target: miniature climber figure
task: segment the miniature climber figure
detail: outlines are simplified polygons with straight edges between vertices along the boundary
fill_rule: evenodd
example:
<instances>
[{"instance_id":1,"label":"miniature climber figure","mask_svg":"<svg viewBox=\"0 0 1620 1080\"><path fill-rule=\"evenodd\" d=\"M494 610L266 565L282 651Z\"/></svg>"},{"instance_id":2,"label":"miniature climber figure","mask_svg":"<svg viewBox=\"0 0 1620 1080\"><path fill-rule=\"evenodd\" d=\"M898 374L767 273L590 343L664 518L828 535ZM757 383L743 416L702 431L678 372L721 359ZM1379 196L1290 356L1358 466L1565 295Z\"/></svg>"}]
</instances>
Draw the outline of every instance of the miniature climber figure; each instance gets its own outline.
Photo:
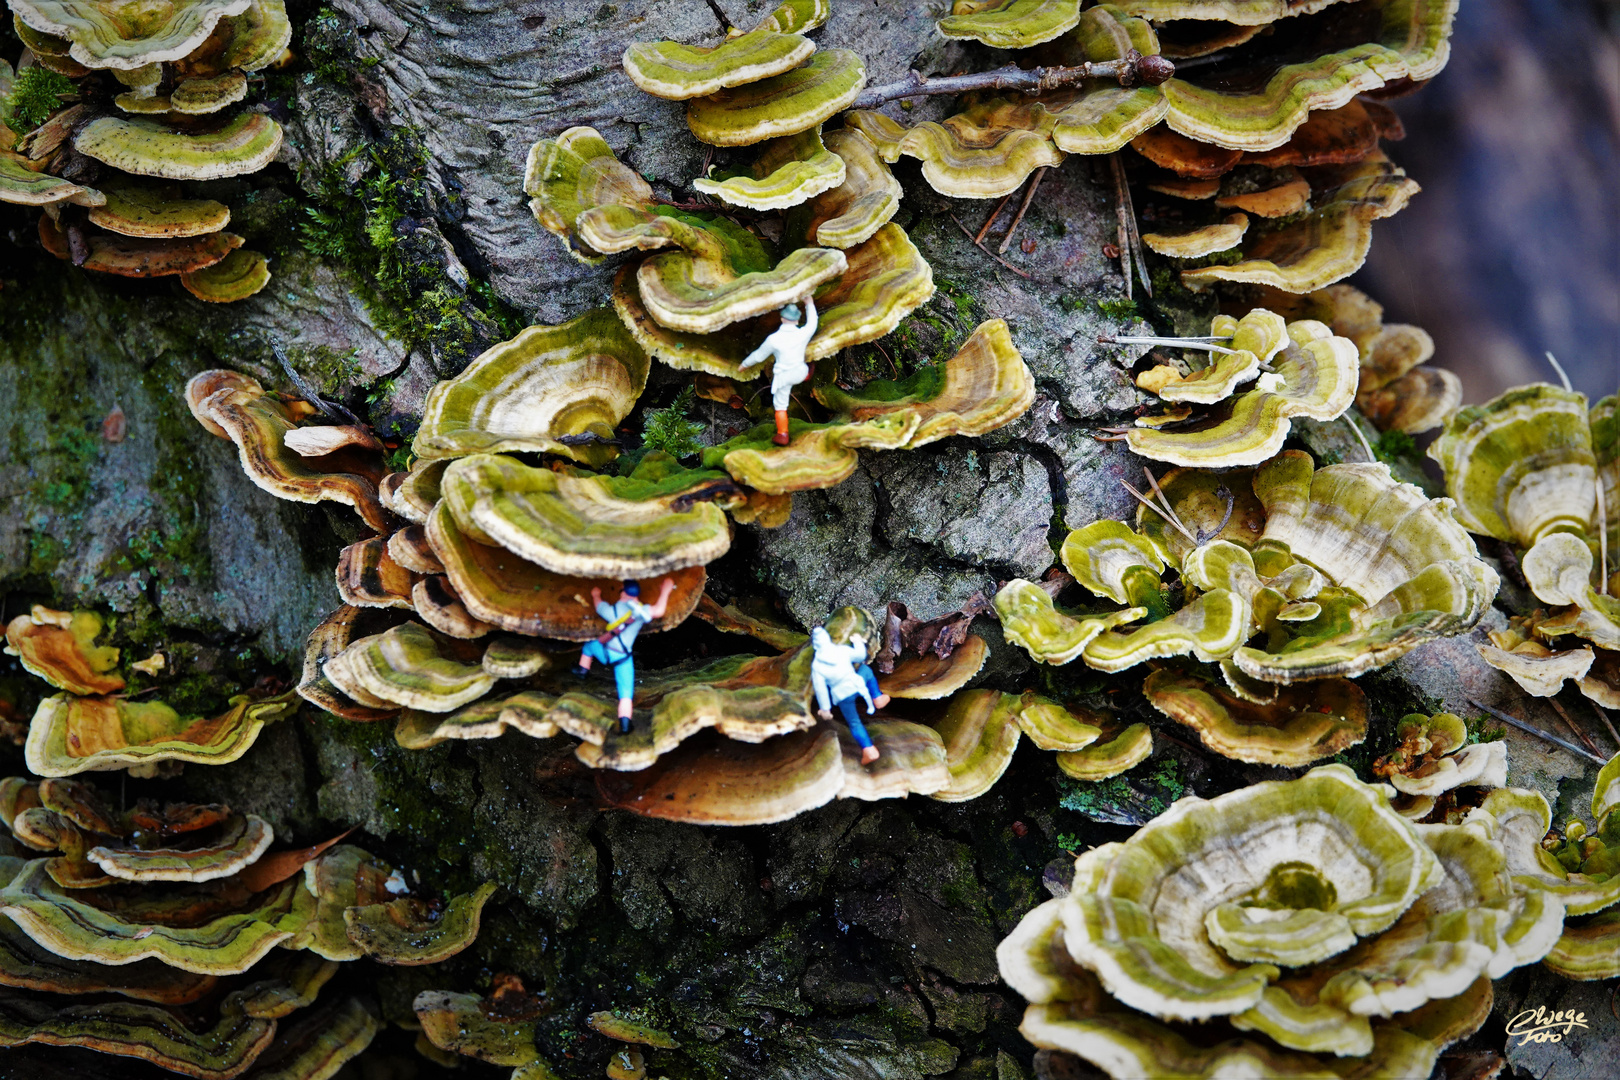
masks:
<instances>
[{"instance_id":1,"label":"miniature climber figure","mask_svg":"<svg viewBox=\"0 0 1620 1080\"><path fill-rule=\"evenodd\" d=\"M811 678L821 720L831 720L834 706L840 710L854 739L862 748L861 763L869 764L881 756L859 717L857 700L865 700L868 715L889 704L890 698L880 690L877 680L866 660L867 650L864 638L855 634L846 645L835 644L824 627L816 627L810 632L813 651Z\"/></svg>"},{"instance_id":2,"label":"miniature climber figure","mask_svg":"<svg viewBox=\"0 0 1620 1080\"><path fill-rule=\"evenodd\" d=\"M770 356L776 356L771 386L776 425L776 433L772 441L778 446L787 446L790 441L787 411L793 388L808 378L811 371L805 360L807 345L817 330L818 320L813 298L807 297L805 301L807 314L803 326L799 325L800 309L791 302L780 310L782 324L740 363L740 368L745 369L761 363Z\"/></svg>"},{"instance_id":3,"label":"miniature climber figure","mask_svg":"<svg viewBox=\"0 0 1620 1080\"><path fill-rule=\"evenodd\" d=\"M581 677L588 676L593 660L612 665L618 697L618 715L621 733L629 733L631 725L635 676L632 650L635 640L643 626L663 616L667 610L669 597L675 586L674 579L667 577L661 582L659 599L649 606L639 601L640 587L633 579L624 581L619 601L610 605L603 600L600 588L593 587L590 593L594 609L607 625L603 633L585 644L578 664L572 671Z\"/></svg>"}]
</instances>

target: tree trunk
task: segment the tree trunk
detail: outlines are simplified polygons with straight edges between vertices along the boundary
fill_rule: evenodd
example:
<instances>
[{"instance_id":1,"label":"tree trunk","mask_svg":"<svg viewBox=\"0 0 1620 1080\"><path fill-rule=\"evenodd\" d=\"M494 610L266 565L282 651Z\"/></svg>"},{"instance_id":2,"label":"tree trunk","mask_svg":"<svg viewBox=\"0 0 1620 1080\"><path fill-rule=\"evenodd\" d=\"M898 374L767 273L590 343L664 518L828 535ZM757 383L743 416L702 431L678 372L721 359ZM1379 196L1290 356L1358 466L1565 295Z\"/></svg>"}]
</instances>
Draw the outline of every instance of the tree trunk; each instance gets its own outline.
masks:
<instances>
[{"instance_id":1,"label":"tree trunk","mask_svg":"<svg viewBox=\"0 0 1620 1080\"><path fill-rule=\"evenodd\" d=\"M36 601L114 611L119 645L168 655L164 698L201 707L266 677L296 682L304 635L338 601L331 570L354 529L346 515L278 501L245 479L233 449L190 419L180 389L196 370L223 365L284 386L270 347L282 343L301 372L395 438L406 438L429 386L528 322L559 322L606 301L613 268L586 267L533 222L521 182L530 144L574 125L592 125L666 198L687 199L707 153L686 131L681 105L640 94L617 67L627 42L661 37L714 44L720 31L708 5L686 1L332 0L330 9L295 3L297 64L267 77L261 97L289 134L279 164L246 182L217 184L248 244L271 255L274 280L258 297L220 308L197 302L171 283L97 278L49 258L32 237L34 214L0 206L7 269L0 273L0 587L7 619ZM674 825L601 809L568 740L505 739L405 752L386 725L350 724L310 708L268 729L244 761L163 781L127 781L125 797L214 798L268 818L282 839L309 843L356 825L358 840L435 888L500 882L476 948L442 966L366 970L389 1020L406 1020L421 988L486 989L491 972L516 972L554 1002L541 1041L564 1077L599 1077L612 1045L582 1024L597 1008L645 1008L684 1048L650 1054L653 1074L666 1076L1000 1080L1031 1076L1031 1049L1015 1032L1024 1004L998 980L993 947L1027 909L1063 886L1066 852L1115 839L1183 793L1210 794L1283 771L1234 765L1165 730L1153 762L1118 782L1080 790L1027 745L993 791L972 803L840 801L780 826L728 830ZM1135 512L1120 479L1139 480L1142 462L1091 435L1144 404L1128 373L1135 351L1097 345L1098 334L1151 331L1125 308L1119 267L1102 253L1116 231L1107 163L1075 157L1047 174L1002 267L969 240L995 205L936 196L909 162L896 167L907 193L898 219L932 266L939 293L882 345L843 359L875 373L949 356L980 320L1003 317L1040 386L1035 407L1006 430L867 459L842 486L798 497L792 520L777 530L741 527L733 552L710 569L719 591L767 597L807 625L839 605L904 601L920 618L947 612L1010 576L1039 576L1067 529ZM818 43L862 52L872 83L987 66L987 53L935 34L936 0L839 1ZM1463 640L1434 644L1364 682L1382 720L1478 698L1519 709ZM1135 692L1142 674L1036 669L981 619L994 653L980 680L1009 691L1054 680L1130 717L1164 726ZM1515 782L1556 795L1579 763L1511 732ZM1149 313L1160 331L1206 333L1212 306L1163 277ZM26 718L41 685L4 657L0 690ZM1341 424L1305 432L1308 445L1359 458ZM700 401L715 442L743 424L730 408ZM656 371L643 405L666 401L685 379ZM128 417L122 441L105 439L101 423L116 406ZM381 1039L372 1054L409 1056L409 1035ZM947 102L925 99L907 119L942 116ZM1388 724L1352 760L1387 750ZM1018 206L1014 200L988 235L995 243ZM743 0L723 0L735 21L748 25Z\"/></svg>"}]
</instances>

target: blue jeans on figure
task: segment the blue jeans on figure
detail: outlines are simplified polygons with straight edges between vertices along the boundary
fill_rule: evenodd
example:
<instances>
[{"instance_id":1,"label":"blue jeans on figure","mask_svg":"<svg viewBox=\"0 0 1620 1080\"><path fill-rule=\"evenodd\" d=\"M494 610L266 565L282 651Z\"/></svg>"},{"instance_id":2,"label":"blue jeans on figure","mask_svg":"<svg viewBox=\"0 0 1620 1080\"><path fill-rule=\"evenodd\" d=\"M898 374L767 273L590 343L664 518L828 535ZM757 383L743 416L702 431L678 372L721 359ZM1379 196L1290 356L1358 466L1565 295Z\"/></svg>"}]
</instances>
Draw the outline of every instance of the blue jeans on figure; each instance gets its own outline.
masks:
<instances>
[{"instance_id":1,"label":"blue jeans on figure","mask_svg":"<svg viewBox=\"0 0 1620 1080\"><path fill-rule=\"evenodd\" d=\"M633 655L626 654L616 660L610 656L608 650L600 641L590 640L583 646L582 653L599 662L612 666L618 696L622 698L633 698L635 682Z\"/></svg>"},{"instance_id":2,"label":"blue jeans on figure","mask_svg":"<svg viewBox=\"0 0 1620 1080\"><path fill-rule=\"evenodd\" d=\"M873 745L872 741L860 717L858 707L862 702L861 695L855 694L835 702L835 707L840 710L852 736L860 747L864 749ZM865 682L868 692L874 699L882 693L870 666L862 664L857 671Z\"/></svg>"}]
</instances>

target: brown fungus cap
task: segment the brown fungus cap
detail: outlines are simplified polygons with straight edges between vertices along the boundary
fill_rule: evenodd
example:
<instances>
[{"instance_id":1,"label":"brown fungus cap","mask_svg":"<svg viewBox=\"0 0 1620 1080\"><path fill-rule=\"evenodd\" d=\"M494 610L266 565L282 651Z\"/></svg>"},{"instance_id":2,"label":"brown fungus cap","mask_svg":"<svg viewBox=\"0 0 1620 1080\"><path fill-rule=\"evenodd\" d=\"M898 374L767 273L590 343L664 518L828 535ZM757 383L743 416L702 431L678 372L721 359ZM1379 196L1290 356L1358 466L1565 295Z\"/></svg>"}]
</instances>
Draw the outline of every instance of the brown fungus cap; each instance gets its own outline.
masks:
<instances>
[{"instance_id":1,"label":"brown fungus cap","mask_svg":"<svg viewBox=\"0 0 1620 1080\"><path fill-rule=\"evenodd\" d=\"M96 229L84 233L89 254L78 264L87 269L119 276L141 278L179 275L204 269L219 262L243 243L242 237L226 232L215 232L183 238L167 239L147 239ZM73 257L69 238L49 216L41 216L39 232L43 247L58 258L68 259Z\"/></svg>"},{"instance_id":2,"label":"brown fungus cap","mask_svg":"<svg viewBox=\"0 0 1620 1080\"><path fill-rule=\"evenodd\" d=\"M724 825L766 824L785 820L833 800L845 784L845 768L838 737L831 725L825 725L751 746L713 735L692 739L646 769L634 772L601 771L597 775L598 791L609 805L650 817L701 824Z\"/></svg>"},{"instance_id":3,"label":"brown fungus cap","mask_svg":"<svg viewBox=\"0 0 1620 1080\"><path fill-rule=\"evenodd\" d=\"M1149 702L1162 713L1194 729L1206 746L1228 758L1262 764L1299 767L1330 757L1366 739L1368 716L1365 695L1348 679L1319 680L1306 687L1282 687L1273 701L1263 704L1245 701L1220 684L1190 672L1167 667L1150 674L1142 689Z\"/></svg>"},{"instance_id":4,"label":"brown fungus cap","mask_svg":"<svg viewBox=\"0 0 1620 1080\"><path fill-rule=\"evenodd\" d=\"M187 400L195 416L213 431L222 431L237 445L243 469L256 485L280 498L306 503L336 501L353 507L367 525L383 535L393 530L394 520L378 499L377 483L382 474L380 455L348 447L320 458L305 458L287 449L284 439L297 425L287 405L262 390L255 380L232 373L205 371L194 377L187 385Z\"/></svg>"},{"instance_id":5,"label":"brown fungus cap","mask_svg":"<svg viewBox=\"0 0 1620 1080\"><path fill-rule=\"evenodd\" d=\"M396 717L399 707L385 704L380 707L361 705L337 688L324 674L325 664L359 638L382 630L402 620L402 614L343 605L327 616L311 633L307 640L302 673L297 692L301 698L334 715L356 722L373 722Z\"/></svg>"},{"instance_id":6,"label":"brown fungus cap","mask_svg":"<svg viewBox=\"0 0 1620 1080\"><path fill-rule=\"evenodd\" d=\"M448 577L442 574L425 576L413 586L411 595L412 603L419 617L432 628L449 637L464 640L473 640L484 637L498 628L493 624L483 621L472 614Z\"/></svg>"},{"instance_id":7,"label":"brown fungus cap","mask_svg":"<svg viewBox=\"0 0 1620 1080\"><path fill-rule=\"evenodd\" d=\"M387 540L378 536L346 546L340 554L336 570L336 581L339 594L345 604L363 607L385 607L411 609L412 605L411 593L418 576L400 565L392 558Z\"/></svg>"},{"instance_id":8,"label":"brown fungus cap","mask_svg":"<svg viewBox=\"0 0 1620 1080\"><path fill-rule=\"evenodd\" d=\"M56 687L77 695L114 694L125 687L125 680L116 672L120 651L116 647L94 644L105 628L102 617L91 611L61 612L36 605L29 614L16 616L6 627L6 649L18 657L25 669Z\"/></svg>"},{"instance_id":9,"label":"brown fungus cap","mask_svg":"<svg viewBox=\"0 0 1620 1080\"><path fill-rule=\"evenodd\" d=\"M477 619L511 632L572 641L587 641L601 634L602 622L588 602L592 588L599 588L607 599L616 597L622 585L622 578L581 578L557 574L501 548L470 540L443 504L430 516L426 531L427 540L463 604ZM666 630L679 625L695 609L707 578L702 566L679 569L670 575L677 582L664 616L645 625L643 632ZM639 581L643 596L655 595L661 577L648 576Z\"/></svg>"},{"instance_id":10,"label":"brown fungus cap","mask_svg":"<svg viewBox=\"0 0 1620 1080\"><path fill-rule=\"evenodd\" d=\"M444 573L444 567L428 541L425 525L413 524L390 535L387 540L389 556L400 566L413 573L427 575Z\"/></svg>"}]
</instances>

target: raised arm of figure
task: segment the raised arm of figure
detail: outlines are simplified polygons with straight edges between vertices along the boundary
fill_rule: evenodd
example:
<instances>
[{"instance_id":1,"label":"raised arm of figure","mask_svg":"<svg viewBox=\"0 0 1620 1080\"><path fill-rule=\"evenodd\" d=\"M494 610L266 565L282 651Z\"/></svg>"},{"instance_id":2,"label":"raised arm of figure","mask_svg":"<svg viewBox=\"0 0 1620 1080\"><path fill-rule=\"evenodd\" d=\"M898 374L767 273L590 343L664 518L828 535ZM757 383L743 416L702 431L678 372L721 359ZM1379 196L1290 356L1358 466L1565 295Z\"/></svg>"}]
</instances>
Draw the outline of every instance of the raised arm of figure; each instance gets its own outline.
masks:
<instances>
[{"instance_id":1,"label":"raised arm of figure","mask_svg":"<svg viewBox=\"0 0 1620 1080\"><path fill-rule=\"evenodd\" d=\"M647 613L651 619L662 618L667 611L670 596L676 586L672 577L664 577L660 587L660 594L658 600L647 607Z\"/></svg>"},{"instance_id":2,"label":"raised arm of figure","mask_svg":"<svg viewBox=\"0 0 1620 1080\"><path fill-rule=\"evenodd\" d=\"M775 354L777 347L774 331L754 350L740 363L739 368L748 368L756 365Z\"/></svg>"}]
</instances>

